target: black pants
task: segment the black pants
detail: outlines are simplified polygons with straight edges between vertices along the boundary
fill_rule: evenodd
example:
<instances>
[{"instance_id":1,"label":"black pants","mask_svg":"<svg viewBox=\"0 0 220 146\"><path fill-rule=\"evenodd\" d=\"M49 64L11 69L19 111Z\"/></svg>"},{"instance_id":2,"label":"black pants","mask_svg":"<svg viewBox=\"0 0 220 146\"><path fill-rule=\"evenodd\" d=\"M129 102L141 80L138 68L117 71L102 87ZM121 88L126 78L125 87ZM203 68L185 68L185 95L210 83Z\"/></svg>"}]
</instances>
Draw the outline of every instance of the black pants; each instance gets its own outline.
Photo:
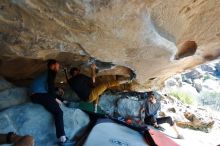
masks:
<instances>
[{"instance_id":1,"label":"black pants","mask_svg":"<svg viewBox=\"0 0 220 146\"><path fill-rule=\"evenodd\" d=\"M174 123L171 117L169 116L167 117L155 118L152 116L148 116L150 117L145 117L145 123L151 125L152 125L152 124L157 122L157 124L161 124L166 123L170 124L171 127L172 125L173 127Z\"/></svg>"},{"instance_id":2,"label":"black pants","mask_svg":"<svg viewBox=\"0 0 220 146\"><path fill-rule=\"evenodd\" d=\"M39 93L31 95L31 99L33 103L35 103L43 105L45 109L47 109L53 116L55 121L56 133L57 138L61 137L59 136L64 136L65 134L64 129L63 116L63 112L60 107L59 105L54 98L50 97L47 93Z\"/></svg>"}]
</instances>

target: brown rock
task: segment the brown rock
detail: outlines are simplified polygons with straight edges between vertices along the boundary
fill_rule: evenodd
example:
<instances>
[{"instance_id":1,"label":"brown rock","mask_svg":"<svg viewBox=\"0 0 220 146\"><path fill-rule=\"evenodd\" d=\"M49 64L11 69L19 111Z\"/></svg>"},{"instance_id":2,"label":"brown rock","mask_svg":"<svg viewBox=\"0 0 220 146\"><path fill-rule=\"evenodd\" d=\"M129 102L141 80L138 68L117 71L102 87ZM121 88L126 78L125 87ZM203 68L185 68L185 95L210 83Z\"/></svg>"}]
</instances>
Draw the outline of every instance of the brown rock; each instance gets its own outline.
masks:
<instances>
[{"instance_id":1,"label":"brown rock","mask_svg":"<svg viewBox=\"0 0 220 146\"><path fill-rule=\"evenodd\" d=\"M184 116L191 122L181 122L179 121L175 123L180 127L184 128L188 128L196 130L204 131L205 132L209 132L209 130L213 127L214 123L214 121L203 121L195 116L196 115L188 112L187 112L183 114L185 115Z\"/></svg>"},{"instance_id":2,"label":"brown rock","mask_svg":"<svg viewBox=\"0 0 220 146\"><path fill-rule=\"evenodd\" d=\"M174 108L168 108L167 110L170 112L176 113L176 109Z\"/></svg>"}]
</instances>

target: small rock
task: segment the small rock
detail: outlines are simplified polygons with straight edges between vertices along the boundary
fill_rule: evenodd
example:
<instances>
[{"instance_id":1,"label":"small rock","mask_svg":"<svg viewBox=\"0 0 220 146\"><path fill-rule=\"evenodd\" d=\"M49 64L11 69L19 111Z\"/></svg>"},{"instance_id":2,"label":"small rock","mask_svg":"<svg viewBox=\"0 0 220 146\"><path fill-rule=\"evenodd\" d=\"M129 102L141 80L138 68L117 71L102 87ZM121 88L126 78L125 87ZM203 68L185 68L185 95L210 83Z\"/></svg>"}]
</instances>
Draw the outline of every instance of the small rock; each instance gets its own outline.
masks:
<instances>
[{"instance_id":1,"label":"small rock","mask_svg":"<svg viewBox=\"0 0 220 146\"><path fill-rule=\"evenodd\" d=\"M161 117L165 117L166 116L165 112L161 112L163 111L159 112L159 116Z\"/></svg>"},{"instance_id":2,"label":"small rock","mask_svg":"<svg viewBox=\"0 0 220 146\"><path fill-rule=\"evenodd\" d=\"M203 76L201 72L195 69L191 71L186 73L182 74L183 78L190 79L188 78L192 79L192 80L201 78Z\"/></svg>"},{"instance_id":3,"label":"small rock","mask_svg":"<svg viewBox=\"0 0 220 146\"><path fill-rule=\"evenodd\" d=\"M168 108L168 111L171 112L176 113L176 109L174 108Z\"/></svg>"}]
</instances>

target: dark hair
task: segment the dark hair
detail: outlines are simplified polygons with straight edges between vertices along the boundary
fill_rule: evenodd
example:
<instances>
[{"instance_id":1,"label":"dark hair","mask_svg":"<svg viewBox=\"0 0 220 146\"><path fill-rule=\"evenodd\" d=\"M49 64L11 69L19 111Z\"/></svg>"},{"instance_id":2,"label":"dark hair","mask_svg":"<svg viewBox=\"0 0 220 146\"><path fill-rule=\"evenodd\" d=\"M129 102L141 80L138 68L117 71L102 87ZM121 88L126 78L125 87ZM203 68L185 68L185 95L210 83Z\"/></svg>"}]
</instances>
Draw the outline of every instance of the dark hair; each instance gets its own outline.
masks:
<instances>
[{"instance_id":1,"label":"dark hair","mask_svg":"<svg viewBox=\"0 0 220 146\"><path fill-rule=\"evenodd\" d=\"M154 96L154 92L152 91L150 91L146 93L148 94L146 95L150 96Z\"/></svg>"},{"instance_id":2,"label":"dark hair","mask_svg":"<svg viewBox=\"0 0 220 146\"><path fill-rule=\"evenodd\" d=\"M76 67L72 67L69 72L70 76L71 75L75 72L73 71L78 71L80 70Z\"/></svg>"},{"instance_id":3,"label":"dark hair","mask_svg":"<svg viewBox=\"0 0 220 146\"><path fill-rule=\"evenodd\" d=\"M47 61L47 67L50 68L52 64L53 65L57 63L58 62L54 59L50 59L48 60Z\"/></svg>"}]
</instances>

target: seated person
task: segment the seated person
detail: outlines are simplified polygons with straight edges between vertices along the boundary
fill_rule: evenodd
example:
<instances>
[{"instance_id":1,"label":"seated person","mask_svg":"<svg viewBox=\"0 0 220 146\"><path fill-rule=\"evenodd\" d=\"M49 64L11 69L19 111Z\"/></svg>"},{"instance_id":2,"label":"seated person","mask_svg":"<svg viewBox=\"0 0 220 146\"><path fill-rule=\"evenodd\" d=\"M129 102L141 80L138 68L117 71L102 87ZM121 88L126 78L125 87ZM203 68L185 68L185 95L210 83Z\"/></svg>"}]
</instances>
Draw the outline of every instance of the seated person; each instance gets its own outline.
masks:
<instances>
[{"instance_id":1,"label":"seated person","mask_svg":"<svg viewBox=\"0 0 220 146\"><path fill-rule=\"evenodd\" d=\"M45 109L53 115L55 122L56 131L56 135L60 144L59 145L72 143L72 142L67 140L64 129L63 112L60 106L62 98L56 94L55 82L56 76L60 68L60 64L55 60L53 59L49 59L47 65L47 71L44 72L34 79L30 89L30 94L32 102L38 104L42 105ZM64 93L59 93L62 94Z\"/></svg>"},{"instance_id":2,"label":"seated person","mask_svg":"<svg viewBox=\"0 0 220 146\"><path fill-rule=\"evenodd\" d=\"M10 132L7 134L0 134L0 145L3 144L13 144L13 146L34 146L34 139L33 137L28 135L22 136L20 136L14 133L14 132Z\"/></svg>"},{"instance_id":3,"label":"seated person","mask_svg":"<svg viewBox=\"0 0 220 146\"><path fill-rule=\"evenodd\" d=\"M145 124L153 125L156 129L157 128L161 130L165 130L163 128L159 126L159 124L168 123L173 128L177 135L177 138L182 139L183 139L183 136L178 133L180 132L178 132L174 122L173 122L172 118L168 116L169 117L162 117L158 118L157 116L157 112L161 109L161 105L159 101L155 97L153 92L148 92L148 97L144 108L143 107L141 111L142 113L144 109L145 110L145 116L144 120Z\"/></svg>"},{"instance_id":4,"label":"seated person","mask_svg":"<svg viewBox=\"0 0 220 146\"><path fill-rule=\"evenodd\" d=\"M68 79L66 71L65 70L67 80L71 87L76 93L80 98L81 100L91 102L95 102L95 105L94 112L97 112L97 106L99 98L100 95L107 89L111 87L117 86L121 84L123 84L129 82L129 80L125 80L119 81L116 80L112 81L108 81L95 86L94 87L96 75L96 65L94 64L91 65L92 78L89 77L83 74L81 74L79 69L75 67L71 68L70 73L71 77L72 78ZM134 78L135 74L133 73L132 72L130 79L130 81Z\"/></svg>"}]
</instances>

